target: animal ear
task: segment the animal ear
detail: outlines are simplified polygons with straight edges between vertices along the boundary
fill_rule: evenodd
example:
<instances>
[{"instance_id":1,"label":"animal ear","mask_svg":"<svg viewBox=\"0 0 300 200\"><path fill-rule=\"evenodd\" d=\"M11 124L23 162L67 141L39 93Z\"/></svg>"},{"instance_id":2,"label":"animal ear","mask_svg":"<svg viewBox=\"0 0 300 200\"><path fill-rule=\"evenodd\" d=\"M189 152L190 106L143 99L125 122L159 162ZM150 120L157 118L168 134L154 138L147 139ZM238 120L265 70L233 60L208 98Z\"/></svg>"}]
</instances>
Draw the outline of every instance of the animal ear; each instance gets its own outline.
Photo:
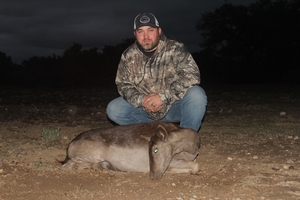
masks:
<instances>
[{"instance_id":1,"label":"animal ear","mask_svg":"<svg viewBox=\"0 0 300 200\"><path fill-rule=\"evenodd\" d=\"M161 125L158 125L158 129L157 136L162 139L164 140L168 138L168 133L166 129Z\"/></svg>"}]
</instances>

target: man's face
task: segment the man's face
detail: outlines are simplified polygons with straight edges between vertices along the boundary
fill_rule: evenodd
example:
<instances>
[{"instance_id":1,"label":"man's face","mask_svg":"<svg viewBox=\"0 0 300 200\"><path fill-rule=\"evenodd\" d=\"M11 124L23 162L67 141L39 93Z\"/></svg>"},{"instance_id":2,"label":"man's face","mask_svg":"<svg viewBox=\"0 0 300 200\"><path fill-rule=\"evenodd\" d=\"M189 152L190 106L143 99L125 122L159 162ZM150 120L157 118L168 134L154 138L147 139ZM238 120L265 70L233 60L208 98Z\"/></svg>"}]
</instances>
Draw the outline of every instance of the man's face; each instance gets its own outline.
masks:
<instances>
[{"instance_id":1,"label":"man's face","mask_svg":"<svg viewBox=\"0 0 300 200\"><path fill-rule=\"evenodd\" d=\"M140 27L134 31L134 34L138 42L143 48L146 52L150 52L155 50L156 49L159 42L159 37L161 34L161 28L156 28L149 26L144 26Z\"/></svg>"}]
</instances>

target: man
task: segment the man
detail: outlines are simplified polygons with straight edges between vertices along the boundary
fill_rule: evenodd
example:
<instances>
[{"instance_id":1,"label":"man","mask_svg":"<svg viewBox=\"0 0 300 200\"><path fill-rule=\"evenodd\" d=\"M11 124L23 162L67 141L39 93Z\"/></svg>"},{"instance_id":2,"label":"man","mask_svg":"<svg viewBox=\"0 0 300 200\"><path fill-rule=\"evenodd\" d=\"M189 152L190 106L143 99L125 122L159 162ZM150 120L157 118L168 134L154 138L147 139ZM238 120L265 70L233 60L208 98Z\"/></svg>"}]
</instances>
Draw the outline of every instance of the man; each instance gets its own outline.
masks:
<instances>
[{"instance_id":1,"label":"man","mask_svg":"<svg viewBox=\"0 0 300 200\"><path fill-rule=\"evenodd\" d=\"M134 20L134 34L136 38L136 42L125 50L121 57L115 81L117 86L118 91L121 96L111 101L108 105L107 110L107 114L110 119L120 125L148 122L160 121L165 122L180 122L180 126L186 128L190 128L198 131L200 127L206 109L207 99L205 92L200 86L200 73L197 65L192 57L183 44L175 40L167 38L163 32L156 17L151 13L144 13L136 16Z\"/></svg>"}]
</instances>

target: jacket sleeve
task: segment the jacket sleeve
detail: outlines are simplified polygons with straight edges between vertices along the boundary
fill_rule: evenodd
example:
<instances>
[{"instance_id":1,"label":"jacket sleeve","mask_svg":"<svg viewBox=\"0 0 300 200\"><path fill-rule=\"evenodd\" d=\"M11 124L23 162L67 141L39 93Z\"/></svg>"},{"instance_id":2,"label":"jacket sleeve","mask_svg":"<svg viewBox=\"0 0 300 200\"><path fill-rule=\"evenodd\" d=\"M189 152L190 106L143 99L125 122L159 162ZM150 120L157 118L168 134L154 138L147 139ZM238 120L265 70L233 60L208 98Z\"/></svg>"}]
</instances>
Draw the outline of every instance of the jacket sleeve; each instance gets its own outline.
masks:
<instances>
[{"instance_id":1,"label":"jacket sleeve","mask_svg":"<svg viewBox=\"0 0 300 200\"><path fill-rule=\"evenodd\" d=\"M195 85L199 85L200 83L200 71L198 66L191 55L182 43L179 43L173 51L171 57L173 62L177 77L170 84L169 89L166 90L160 93L160 97L164 104L169 105L170 105L176 101L182 99L186 92L189 88Z\"/></svg>"},{"instance_id":2,"label":"jacket sleeve","mask_svg":"<svg viewBox=\"0 0 300 200\"><path fill-rule=\"evenodd\" d=\"M138 107L142 106L142 101L145 95L141 93L136 89L134 81L131 70L128 66L124 54L122 54L121 59L119 63L117 72L115 82L117 86L118 93L129 103L134 107Z\"/></svg>"}]
</instances>

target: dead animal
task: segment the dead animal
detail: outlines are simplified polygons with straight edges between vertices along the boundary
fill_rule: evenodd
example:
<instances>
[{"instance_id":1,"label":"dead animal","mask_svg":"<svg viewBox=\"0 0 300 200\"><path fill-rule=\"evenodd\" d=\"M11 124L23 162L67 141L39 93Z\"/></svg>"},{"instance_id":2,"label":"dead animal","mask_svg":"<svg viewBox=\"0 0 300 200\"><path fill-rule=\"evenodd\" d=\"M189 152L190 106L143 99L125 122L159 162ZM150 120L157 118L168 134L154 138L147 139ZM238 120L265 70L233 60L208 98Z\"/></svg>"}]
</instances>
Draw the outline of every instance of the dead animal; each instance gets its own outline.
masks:
<instances>
[{"instance_id":1,"label":"dead animal","mask_svg":"<svg viewBox=\"0 0 300 200\"><path fill-rule=\"evenodd\" d=\"M80 169L84 168L103 169L107 169L119 171L138 172L150 172L150 179L161 179L167 170L173 173L189 173L197 174L200 168L198 163L195 160L199 152L200 144L200 134L191 129L183 128L171 123L158 123L144 123L128 125L123 125L105 129L95 129L84 132L80 134L72 140L67 148L67 155L64 161L61 161L64 169Z\"/></svg>"}]
</instances>

